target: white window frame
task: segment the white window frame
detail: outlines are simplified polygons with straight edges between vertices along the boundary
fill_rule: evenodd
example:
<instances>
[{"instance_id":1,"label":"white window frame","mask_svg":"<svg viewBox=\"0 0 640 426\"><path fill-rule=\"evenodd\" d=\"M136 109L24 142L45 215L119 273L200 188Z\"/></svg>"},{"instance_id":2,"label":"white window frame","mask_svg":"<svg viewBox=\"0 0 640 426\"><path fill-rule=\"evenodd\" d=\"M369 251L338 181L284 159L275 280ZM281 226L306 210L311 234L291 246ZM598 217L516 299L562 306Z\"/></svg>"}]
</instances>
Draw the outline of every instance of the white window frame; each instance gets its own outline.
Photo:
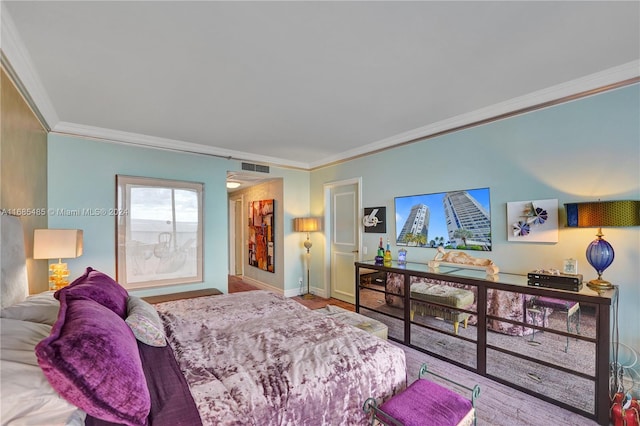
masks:
<instances>
[{"instance_id":1,"label":"white window frame","mask_svg":"<svg viewBox=\"0 0 640 426\"><path fill-rule=\"evenodd\" d=\"M142 177L116 175L116 190L117 208L116 233L117 237L116 276L119 283L128 289L134 289L203 282L203 207L204 183ZM166 193L170 212L159 213L160 220L139 217L142 213L152 214L151 206L147 211L132 199L132 190L146 188ZM197 205L177 211L177 195L186 195L194 191L197 201ZM197 223L190 221L181 221L176 217L184 214L189 211L188 216L197 216ZM143 225L145 231L139 231Z\"/></svg>"}]
</instances>

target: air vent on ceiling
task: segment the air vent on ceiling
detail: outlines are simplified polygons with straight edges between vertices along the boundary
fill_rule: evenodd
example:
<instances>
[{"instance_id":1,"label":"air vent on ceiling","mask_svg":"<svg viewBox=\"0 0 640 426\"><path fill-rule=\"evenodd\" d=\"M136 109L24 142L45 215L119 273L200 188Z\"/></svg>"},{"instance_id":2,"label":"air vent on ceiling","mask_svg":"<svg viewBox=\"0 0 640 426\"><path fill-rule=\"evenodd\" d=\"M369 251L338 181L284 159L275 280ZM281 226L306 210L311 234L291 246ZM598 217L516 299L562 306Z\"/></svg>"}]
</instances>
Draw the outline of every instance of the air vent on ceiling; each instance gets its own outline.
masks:
<instances>
[{"instance_id":1,"label":"air vent on ceiling","mask_svg":"<svg viewBox=\"0 0 640 426\"><path fill-rule=\"evenodd\" d=\"M242 165L242 170L254 171L256 172L269 173L270 171L269 166L247 163L243 162Z\"/></svg>"}]
</instances>

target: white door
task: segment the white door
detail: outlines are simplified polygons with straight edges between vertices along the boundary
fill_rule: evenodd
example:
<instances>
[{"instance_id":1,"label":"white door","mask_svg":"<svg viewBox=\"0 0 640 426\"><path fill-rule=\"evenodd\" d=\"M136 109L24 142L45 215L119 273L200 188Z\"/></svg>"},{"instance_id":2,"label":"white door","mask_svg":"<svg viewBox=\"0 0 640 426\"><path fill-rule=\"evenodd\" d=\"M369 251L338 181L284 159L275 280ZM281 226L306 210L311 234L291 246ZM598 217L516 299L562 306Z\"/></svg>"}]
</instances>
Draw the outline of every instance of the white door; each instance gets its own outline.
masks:
<instances>
[{"instance_id":1,"label":"white door","mask_svg":"<svg viewBox=\"0 0 640 426\"><path fill-rule=\"evenodd\" d=\"M358 224L360 197L359 180L342 182L329 185L328 204L326 212L330 212L329 219L329 230L328 237L330 242L329 246L330 250L329 256L330 262L330 297L350 303L355 303L355 269L354 262L359 260L360 232Z\"/></svg>"}]
</instances>

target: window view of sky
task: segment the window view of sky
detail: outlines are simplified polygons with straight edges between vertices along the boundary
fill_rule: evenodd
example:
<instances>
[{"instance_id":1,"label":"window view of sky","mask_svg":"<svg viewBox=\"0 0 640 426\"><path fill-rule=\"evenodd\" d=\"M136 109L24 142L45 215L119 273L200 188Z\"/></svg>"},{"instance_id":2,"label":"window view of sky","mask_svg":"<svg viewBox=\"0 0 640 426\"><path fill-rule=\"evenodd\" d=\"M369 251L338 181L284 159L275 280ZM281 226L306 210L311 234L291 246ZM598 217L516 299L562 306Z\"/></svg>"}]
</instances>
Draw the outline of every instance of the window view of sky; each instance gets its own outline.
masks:
<instances>
[{"instance_id":1,"label":"window view of sky","mask_svg":"<svg viewBox=\"0 0 640 426\"><path fill-rule=\"evenodd\" d=\"M173 221L172 202L171 195L172 191L170 188L154 187L133 187L131 190L131 209L130 214L132 219L156 220ZM198 195L196 191L179 189L181 190L173 190L174 195L176 222L198 222Z\"/></svg>"}]
</instances>

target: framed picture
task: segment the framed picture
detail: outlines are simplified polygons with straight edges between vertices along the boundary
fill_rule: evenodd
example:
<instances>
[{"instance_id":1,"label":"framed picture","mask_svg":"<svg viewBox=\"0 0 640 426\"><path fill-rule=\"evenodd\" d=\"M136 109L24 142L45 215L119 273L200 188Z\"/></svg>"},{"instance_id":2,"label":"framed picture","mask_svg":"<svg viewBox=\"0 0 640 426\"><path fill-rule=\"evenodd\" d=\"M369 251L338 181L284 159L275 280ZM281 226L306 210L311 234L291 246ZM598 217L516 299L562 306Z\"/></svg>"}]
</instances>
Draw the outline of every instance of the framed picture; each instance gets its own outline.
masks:
<instances>
[{"instance_id":1,"label":"framed picture","mask_svg":"<svg viewBox=\"0 0 640 426\"><path fill-rule=\"evenodd\" d=\"M578 260L570 258L572 259L564 259L563 262L563 272L564 274L577 275L578 271L577 261Z\"/></svg>"},{"instance_id":2,"label":"framed picture","mask_svg":"<svg viewBox=\"0 0 640 426\"><path fill-rule=\"evenodd\" d=\"M249 203L249 216L248 220L249 228L249 235L248 252L250 265L266 271L274 273L274 199L255 201Z\"/></svg>"},{"instance_id":3,"label":"framed picture","mask_svg":"<svg viewBox=\"0 0 640 426\"><path fill-rule=\"evenodd\" d=\"M396 244L400 246L434 248L441 247L446 249L492 251L491 232L490 194L489 187L465 190L397 197L394 199L396 232Z\"/></svg>"},{"instance_id":4,"label":"framed picture","mask_svg":"<svg viewBox=\"0 0 640 426\"><path fill-rule=\"evenodd\" d=\"M365 233L386 233L386 207L365 207L364 210L363 224Z\"/></svg>"},{"instance_id":5,"label":"framed picture","mask_svg":"<svg viewBox=\"0 0 640 426\"><path fill-rule=\"evenodd\" d=\"M116 175L117 210L120 214L116 218L117 246L116 269L117 279L126 289L133 289L199 282L203 282L203 200L204 184L199 183L162 179Z\"/></svg>"},{"instance_id":6,"label":"framed picture","mask_svg":"<svg viewBox=\"0 0 640 426\"><path fill-rule=\"evenodd\" d=\"M508 241L529 242L539 242L558 243L558 199L548 199L546 200L531 200L512 202L507 203L507 228Z\"/></svg>"}]
</instances>

